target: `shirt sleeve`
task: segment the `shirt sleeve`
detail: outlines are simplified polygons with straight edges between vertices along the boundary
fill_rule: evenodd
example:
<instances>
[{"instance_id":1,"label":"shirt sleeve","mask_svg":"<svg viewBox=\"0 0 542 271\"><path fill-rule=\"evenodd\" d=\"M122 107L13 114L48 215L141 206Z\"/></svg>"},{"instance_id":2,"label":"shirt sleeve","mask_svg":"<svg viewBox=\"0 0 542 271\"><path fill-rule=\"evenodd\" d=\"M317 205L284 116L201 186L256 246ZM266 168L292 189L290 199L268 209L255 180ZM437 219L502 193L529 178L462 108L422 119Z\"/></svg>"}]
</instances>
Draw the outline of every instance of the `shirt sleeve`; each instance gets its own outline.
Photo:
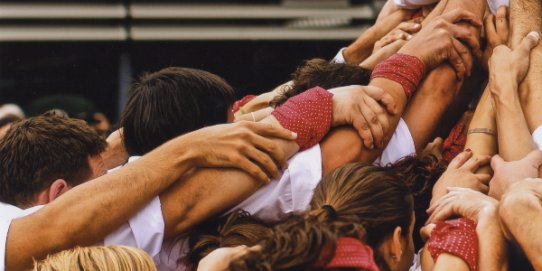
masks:
<instances>
[{"instance_id":1,"label":"shirt sleeve","mask_svg":"<svg viewBox=\"0 0 542 271\"><path fill-rule=\"evenodd\" d=\"M341 48L337 54L330 62L333 63L341 64L346 63L343 53L346 48Z\"/></svg>"},{"instance_id":2,"label":"shirt sleeve","mask_svg":"<svg viewBox=\"0 0 542 271\"><path fill-rule=\"evenodd\" d=\"M147 206L129 220L129 222L123 225L117 230L106 237L104 241L104 245L113 245L113 244L130 246L139 248L147 252L151 257L155 258L159 253L161 249L163 241L165 224L164 223L159 197L155 197Z\"/></svg>"}]
</instances>

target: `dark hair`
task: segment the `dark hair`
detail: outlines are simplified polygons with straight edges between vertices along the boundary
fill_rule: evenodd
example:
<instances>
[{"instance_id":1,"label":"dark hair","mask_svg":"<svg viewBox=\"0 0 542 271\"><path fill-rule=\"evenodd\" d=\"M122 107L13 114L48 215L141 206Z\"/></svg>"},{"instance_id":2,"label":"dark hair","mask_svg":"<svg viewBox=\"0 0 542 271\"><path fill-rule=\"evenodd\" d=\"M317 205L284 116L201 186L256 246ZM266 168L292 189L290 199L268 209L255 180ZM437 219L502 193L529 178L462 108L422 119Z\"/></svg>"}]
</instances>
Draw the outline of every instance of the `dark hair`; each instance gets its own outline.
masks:
<instances>
[{"instance_id":1,"label":"dark hair","mask_svg":"<svg viewBox=\"0 0 542 271\"><path fill-rule=\"evenodd\" d=\"M95 133L83 120L64 118L47 113L45 114L14 123L0 143L0 201L19 206L30 204L33 197L57 179L63 179L71 185L81 184L93 175L88 161L89 157L100 154L106 147L106 142Z\"/></svg>"},{"instance_id":2,"label":"dark hair","mask_svg":"<svg viewBox=\"0 0 542 271\"><path fill-rule=\"evenodd\" d=\"M271 236L272 232L271 227L259 219L252 216L247 212L243 210L236 210L228 215L202 224L202 226L194 230L190 233L189 242L190 251L186 257L180 260L189 266L195 266L203 258L216 249L223 247L233 247L242 245L251 246L258 244L261 241Z\"/></svg>"},{"instance_id":3,"label":"dark hair","mask_svg":"<svg viewBox=\"0 0 542 271\"><path fill-rule=\"evenodd\" d=\"M388 270L387 265L378 254L377 247L398 227L402 227L404 236L408 236L414 204L414 200L409 188L402 178L401 174L386 168L360 163L345 166L337 169L326 175L315 189L313 198L310 204L311 210L304 219L297 221L280 224L275 227L273 237L263 243L263 248L261 252L252 252L233 262L231 266L231 270L307 270L312 267L318 259L322 250L327 244L334 244L334 238L345 236L358 238L374 249L376 262L380 265L382 270ZM329 211L330 207L334 210L333 214ZM314 267L310 270L320 270Z\"/></svg>"},{"instance_id":4,"label":"dark hair","mask_svg":"<svg viewBox=\"0 0 542 271\"><path fill-rule=\"evenodd\" d=\"M132 84L127 103L121 117L120 124L123 128L123 137L126 148L130 155L142 155L148 152L167 141L175 137L207 126L226 122L228 111L234 99L234 91L226 81L218 76L208 72L195 69L175 67L169 67L154 73L143 75Z\"/></svg>"},{"instance_id":5,"label":"dark hair","mask_svg":"<svg viewBox=\"0 0 542 271\"><path fill-rule=\"evenodd\" d=\"M339 63L331 63L323 59L313 59L304 62L292 75L293 85L284 87L283 89L278 92L281 93L270 101L270 107L277 107L283 103L288 99L301 93L308 89L318 86L328 89L337 87L353 85L367 85L370 79L371 71L356 65Z\"/></svg>"},{"instance_id":6,"label":"dark hair","mask_svg":"<svg viewBox=\"0 0 542 271\"><path fill-rule=\"evenodd\" d=\"M414 208L416 220L415 222L413 239L414 241L415 249L418 250L423 247L424 243L419 234L419 230L423 227L429 216L426 211L429 206L431 200L433 187L443 173L446 169L446 164L435 156L431 154L420 156L409 156L402 159L393 164L386 166L399 174L401 174L402 178L414 196Z\"/></svg>"}]
</instances>

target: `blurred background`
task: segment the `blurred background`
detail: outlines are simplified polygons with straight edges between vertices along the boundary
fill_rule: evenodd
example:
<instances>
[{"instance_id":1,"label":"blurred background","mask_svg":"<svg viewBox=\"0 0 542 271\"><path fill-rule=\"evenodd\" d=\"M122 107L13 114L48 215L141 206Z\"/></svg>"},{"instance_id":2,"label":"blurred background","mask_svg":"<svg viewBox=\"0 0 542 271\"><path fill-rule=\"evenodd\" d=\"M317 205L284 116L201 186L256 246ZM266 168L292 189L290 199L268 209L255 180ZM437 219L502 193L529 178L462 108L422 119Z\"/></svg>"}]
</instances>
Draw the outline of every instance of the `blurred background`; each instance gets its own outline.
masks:
<instances>
[{"instance_id":1,"label":"blurred background","mask_svg":"<svg viewBox=\"0 0 542 271\"><path fill-rule=\"evenodd\" d=\"M19 104L29 116L42 113L53 106L64 109L69 115L80 114L83 119L86 113L103 112L112 123L116 122L126 98L127 89L132 79L144 72L152 72L168 66L182 66L203 69L220 75L236 88L238 98L250 93L262 93L289 79L289 75L301 61L316 57L331 59L339 49L349 44L374 22L385 0L205 0L181 1L123 0L15 1L0 0L0 104L11 103Z\"/></svg>"}]
</instances>

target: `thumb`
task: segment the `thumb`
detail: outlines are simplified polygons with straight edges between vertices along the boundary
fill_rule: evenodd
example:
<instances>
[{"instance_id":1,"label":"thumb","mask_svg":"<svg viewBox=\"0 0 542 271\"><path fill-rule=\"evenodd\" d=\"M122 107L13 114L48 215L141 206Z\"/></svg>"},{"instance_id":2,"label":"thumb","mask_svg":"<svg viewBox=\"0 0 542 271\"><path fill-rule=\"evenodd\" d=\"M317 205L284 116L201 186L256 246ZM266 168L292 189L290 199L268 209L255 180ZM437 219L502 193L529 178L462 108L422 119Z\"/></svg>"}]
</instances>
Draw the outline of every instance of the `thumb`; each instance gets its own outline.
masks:
<instances>
[{"instance_id":1,"label":"thumb","mask_svg":"<svg viewBox=\"0 0 542 271\"><path fill-rule=\"evenodd\" d=\"M491 160L491 168L495 171L497 167L498 167L504 163L505 162L498 154L494 156L493 156Z\"/></svg>"},{"instance_id":2,"label":"thumb","mask_svg":"<svg viewBox=\"0 0 542 271\"><path fill-rule=\"evenodd\" d=\"M538 32L534 31L533 31L523 38L520 44L519 48L520 48L526 52L529 52L538 44L540 36Z\"/></svg>"}]
</instances>

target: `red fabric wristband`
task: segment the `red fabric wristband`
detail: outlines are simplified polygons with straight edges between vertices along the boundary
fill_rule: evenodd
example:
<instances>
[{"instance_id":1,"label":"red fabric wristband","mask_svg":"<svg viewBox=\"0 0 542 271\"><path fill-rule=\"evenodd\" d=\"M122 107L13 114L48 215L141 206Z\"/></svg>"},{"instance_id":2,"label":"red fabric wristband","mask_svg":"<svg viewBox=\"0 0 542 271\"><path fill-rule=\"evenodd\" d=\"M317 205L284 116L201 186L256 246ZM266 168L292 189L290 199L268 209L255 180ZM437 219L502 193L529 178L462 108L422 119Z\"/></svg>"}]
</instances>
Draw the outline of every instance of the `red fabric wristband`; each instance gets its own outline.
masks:
<instances>
[{"instance_id":1,"label":"red fabric wristband","mask_svg":"<svg viewBox=\"0 0 542 271\"><path fill-rule=\"evenodd\" d=\"M466 135L463 133L466 127L463 122L458 122L454 127L444 142L442 146L442 156L444 160L449 164L459 153L463 152L464 148L466 144Z\"/></svg>"},{"instance_id":2,"label":"red fabric wristband","mask_svg":"<svg viewBox=\"0 0 542 271\"><path fill-rule=\"evenodd\" d=\"M333 102L332 100L333 94L320 87L315 87L289 99L285 103L274 110L272 114L280 123L283 127L293 132L297 133L298 136L296 141L301 150L308 149L318 143L327 133L330 129L333 117Z\"/></svg>"},{"instance_id":3,"label":"red fabric wristband","mask_svg":"<svg viewBox=\"0 0 542 271\"><path fill-rule=\"evenodd\" d=\"M252 100L258 96L252 95L248 95L233 103L231 111L234 113L236 113L241 107L245 105Z\"/></svg>"},{"instance_id":4,"label":"red fabric wristband","mask_svg":"<svg viewBox=\"0 0 542 271\"><path fill-rule=\"evenodd\" d=\"M401 84L408 98L412 96L418 87L425 74L425 68L423 62L417 58L409 55L396 53L386 60L378 64L373 71L371 76L371 80L375 78L384 78L389 79Z\"/></svg>"},{"instance_id":5,"label":"red fabric wristband","mask_svg":"<svg viewBox=\"0 0 542 271\"><path fill-rule=\"evenodd\" d=\"M466 262L471 271L477 271L478 255L478 239L476 231L476 225L474 221L464 218L458 219L438 222L430 237L428 245L428 250L435 262L440 254L447 253L457 256Z\"/></svg>"}]
</instances>

